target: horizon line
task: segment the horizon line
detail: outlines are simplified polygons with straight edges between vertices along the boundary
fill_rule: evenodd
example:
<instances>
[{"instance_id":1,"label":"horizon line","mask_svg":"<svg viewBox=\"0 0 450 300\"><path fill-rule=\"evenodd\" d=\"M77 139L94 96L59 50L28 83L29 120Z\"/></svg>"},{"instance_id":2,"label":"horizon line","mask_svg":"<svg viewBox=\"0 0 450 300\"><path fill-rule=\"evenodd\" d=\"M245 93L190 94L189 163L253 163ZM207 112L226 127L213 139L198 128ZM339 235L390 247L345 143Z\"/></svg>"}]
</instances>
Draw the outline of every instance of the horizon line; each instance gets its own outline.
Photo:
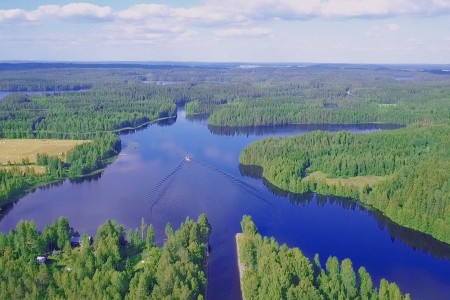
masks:
<instances>
[{"instance_id":1,"label":"horizon line","mask_svg":"<svg viewBox=\"0 0 450 300\"><path fill-rule=\"evenodd\" d=\"M300 62L291 61L293 62L268 61L262 62L238 61L202 61L188 60L184 61L170 60L19 60L0 60L0 64L33 64L31 63L50 64L52 63L57 64L144 64L153 65L157 64L161 65L180 64L232 64L244 66L272 65L291 66L304 67L316 65L365 65L367 66L372 65L374 66L379 65L402 66L406 65L423 66L450 66L450 62L448 63L387 63L380 62L376 63L362 62Z\"/></svg>"}]
</instances>

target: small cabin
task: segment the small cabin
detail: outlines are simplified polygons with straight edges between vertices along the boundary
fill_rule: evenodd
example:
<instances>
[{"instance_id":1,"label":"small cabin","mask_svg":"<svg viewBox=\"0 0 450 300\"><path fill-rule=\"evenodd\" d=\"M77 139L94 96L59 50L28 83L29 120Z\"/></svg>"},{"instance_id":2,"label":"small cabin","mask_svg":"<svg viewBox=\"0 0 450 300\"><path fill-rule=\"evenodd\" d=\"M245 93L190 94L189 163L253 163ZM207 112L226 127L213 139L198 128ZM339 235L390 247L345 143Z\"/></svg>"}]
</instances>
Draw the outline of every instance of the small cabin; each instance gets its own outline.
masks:
<instances>
[{"instance_id":1,"label":"small cabin","mask_svg":"<svg viewBox=\"0 0 450 300\"><path fill-rule=\"evenodd\" d=\"M81 237L79 236L72 236L70 239L70 243L72 247L77 247L81 246Z\"/></svg>"},{"instance_id":2,"label":"small cabin","mask_svg":"<svg viewBox=\"0 0 450 300\"><path fill-rule=\"evenodd\" d=\"M70 243L72 247L78 247L82 246L82 237L80 236L72 236L70 239ZM90 236L88 237L89 243L92 243L92 238Z\"/></svg>"}]
</instances>

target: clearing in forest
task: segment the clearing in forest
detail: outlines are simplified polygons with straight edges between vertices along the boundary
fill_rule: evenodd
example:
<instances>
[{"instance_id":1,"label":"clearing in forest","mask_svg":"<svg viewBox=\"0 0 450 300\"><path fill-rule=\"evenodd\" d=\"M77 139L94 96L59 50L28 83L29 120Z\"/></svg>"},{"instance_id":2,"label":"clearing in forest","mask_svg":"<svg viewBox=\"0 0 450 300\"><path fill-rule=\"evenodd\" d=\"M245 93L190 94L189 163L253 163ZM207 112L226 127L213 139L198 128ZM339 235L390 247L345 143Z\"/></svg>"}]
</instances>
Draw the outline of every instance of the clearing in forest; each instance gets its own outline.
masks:
<instances>
[{"instance_id":1,"label":"clearing in forest","mask_svg":"<svg viewBox=\"0 0 450 300\"><path fill-rule=\"evenodd\" d=\"M342 186L354 186L362 188L366 185L371 187L380 181L386 178L386 176L361 176L342 178L334 178L329 175L319 171L315 171L304 179L313 178L317 180L321 179L325 181L327 185L334 185L336 186L340 184Z\"/></svg>"},{"instance_id":2,"label":"clearing in forest","mask_svg":"<svg viewBox=\"0 0 450 300\"><path fill-rule=\"evenodd\" d=\"M63 160L68 151L79 144L87 142L83 140L67 140L45 139L0 139L0 165L6 166L10 164L23 165L23 160L28 159L30 164L36 164L36 157L38 153L46 153L50 156L57 156Z\"/></svg>"}]
</instances>

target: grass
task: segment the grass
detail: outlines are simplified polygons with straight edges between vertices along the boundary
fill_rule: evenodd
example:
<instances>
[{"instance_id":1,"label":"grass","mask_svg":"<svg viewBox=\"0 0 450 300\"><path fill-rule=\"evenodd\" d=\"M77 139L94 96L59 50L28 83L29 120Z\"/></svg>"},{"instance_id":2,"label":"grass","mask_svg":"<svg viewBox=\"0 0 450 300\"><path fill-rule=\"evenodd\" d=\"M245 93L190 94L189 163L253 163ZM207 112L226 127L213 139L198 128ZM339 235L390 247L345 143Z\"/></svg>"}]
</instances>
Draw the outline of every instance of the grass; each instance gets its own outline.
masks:
<instances>
[{"instance_id":1,"label":"grass","mask_svg":"<svg viewBox=\"0 0 450 300\"><path fill-rule=\"evenodd\" d=\"M22 164L22 159L28 159L31 164L36 164L36 155L39 153L46 153L50 156L57 156L63 159L68 151L77 145L87 141L81 140L63 140L49 139L45 140L41 139L0 139L0 165L6 166L10 163L20 165Z\"/></svg>"},{"instance_id":2,"label":"grass","mask_svg":"<svg viewBox=\"0 0 450 300\"><path fill-rule=\"evenodd\" d=\"M377 183L386 178L386 176L360 176L345 178L332 178L331 175L318 171L316 171L305 177L305 181L309 178L319 180L325 180L326 184L330 186L334 185L335 186L340 184L342 186L353 186L361 188L367 185L373 187Z\"/></svg>"},{"instance_id":3,"label":"grass","mask_svg":"<svg viewBox=\"0 0 450 300\"><path fill-rule=\"evenodd\" d=\"M13 167L17 167L24 171L30 168L34 169L35 173L40 174L45 173L45 168L36 164L37 153L46 153L50 156L57 156L64 161L67 152L79 144L88 142L84 140L68 140L46 139L0 139L0 170L8 170ZM28 160L29 165L24 165L22 160Z\"/></svg>"}]
</instances>

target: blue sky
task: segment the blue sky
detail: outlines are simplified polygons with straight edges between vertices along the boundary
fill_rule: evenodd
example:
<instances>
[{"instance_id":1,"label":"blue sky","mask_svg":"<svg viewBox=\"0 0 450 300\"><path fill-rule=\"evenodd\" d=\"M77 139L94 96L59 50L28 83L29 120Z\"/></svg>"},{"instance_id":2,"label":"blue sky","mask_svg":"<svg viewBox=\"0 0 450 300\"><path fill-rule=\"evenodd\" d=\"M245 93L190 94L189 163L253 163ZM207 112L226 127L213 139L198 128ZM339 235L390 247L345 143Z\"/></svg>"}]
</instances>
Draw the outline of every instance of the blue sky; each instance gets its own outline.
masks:
<instances>
[{"instance_id":1,"label":"blue sky","mask_svg":"<svg viewBox=\"0 0 450 300\"><path fill-rule=\"evenodd\" d=\"M185 0L169 1L155 0L146 2L131 0L76 2L68 0L0 0L0 60L119 61L230 61L253 62L324 62L347 63L429 63L450 64L450 0L247 0Z\"/></svg>"}]
</instances>

